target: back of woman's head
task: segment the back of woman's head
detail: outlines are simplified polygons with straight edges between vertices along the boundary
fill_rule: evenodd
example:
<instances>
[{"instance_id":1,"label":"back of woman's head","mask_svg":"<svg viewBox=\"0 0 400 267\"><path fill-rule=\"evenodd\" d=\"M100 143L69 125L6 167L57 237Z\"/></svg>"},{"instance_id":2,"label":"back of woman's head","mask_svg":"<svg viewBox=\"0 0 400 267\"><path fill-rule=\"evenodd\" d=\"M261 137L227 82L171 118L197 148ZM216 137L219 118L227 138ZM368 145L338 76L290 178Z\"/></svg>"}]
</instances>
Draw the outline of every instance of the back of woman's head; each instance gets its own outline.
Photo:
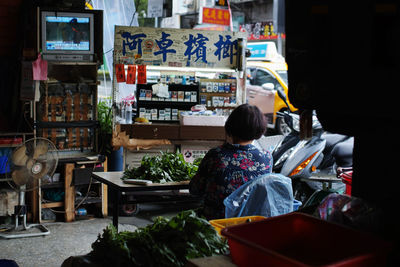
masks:
<instances>
[{"instance_id":1,"label":"back of woman's head","mask_svg":"<svg viewBox=\"0 0 400 267\"><path fill-rule=\"evenodd\" d=\"M229 136L238 138L245 141L251 140L258 139L264 134L266 129L267 123L266 119L263 113L255 106L247 104L242 104L232 111L225 124L225 131Z\"/></svg>"}]
</instances>

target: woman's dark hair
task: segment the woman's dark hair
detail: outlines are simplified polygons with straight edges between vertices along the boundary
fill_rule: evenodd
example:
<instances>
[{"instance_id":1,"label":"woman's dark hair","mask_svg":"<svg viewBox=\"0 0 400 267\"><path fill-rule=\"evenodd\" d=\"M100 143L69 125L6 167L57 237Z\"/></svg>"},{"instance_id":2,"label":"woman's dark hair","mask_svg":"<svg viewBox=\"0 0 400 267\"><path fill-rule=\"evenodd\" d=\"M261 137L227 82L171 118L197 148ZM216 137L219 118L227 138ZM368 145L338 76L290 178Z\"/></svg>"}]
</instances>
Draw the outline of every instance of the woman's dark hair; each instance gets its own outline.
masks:
<instances>
[{"instance_id":1,"label":"woman's dark hair","mask_svg":"<svg viewBox=\"0 0 400 267\"><path fill-rule=\"evenodd\" d=\"M251 140L258 139L265 133L267 122L265 117L258 107L252 105L246 104L242 104L236 108L232 111L225 124L225 130L228 135L239 139L245 141Z\"/></svg>"}]
</instances>

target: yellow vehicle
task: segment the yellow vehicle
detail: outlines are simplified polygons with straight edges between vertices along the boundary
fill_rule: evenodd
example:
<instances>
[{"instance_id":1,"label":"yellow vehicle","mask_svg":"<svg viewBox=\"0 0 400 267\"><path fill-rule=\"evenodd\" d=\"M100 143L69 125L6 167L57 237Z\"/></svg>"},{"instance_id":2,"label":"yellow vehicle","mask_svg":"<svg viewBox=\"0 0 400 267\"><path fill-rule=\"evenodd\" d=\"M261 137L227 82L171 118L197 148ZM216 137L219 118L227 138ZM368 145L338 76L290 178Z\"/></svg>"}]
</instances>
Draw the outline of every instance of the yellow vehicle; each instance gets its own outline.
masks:
<instances>
[{"instance_id":1,"label":"yellow vehicle","mask_svg":"<svg viewBox=\"0 0 400 267\"><path fill-rule=\"evenodd\" d=\"M277 112L287 109L287 106L277 94L277 89L281 88L287 96L288 92L287 65L282 58L280 60L270 61L252 60L250 57L247 62L246 73L247 76L246 89L247 100L249 104L255 105L260 108L263 113L268 117L268 128L275 129L278 134L287 134L290 130L282 118L276 116ZM292 111L297 109L289 103Z\"/></svg>"}]
</instances>

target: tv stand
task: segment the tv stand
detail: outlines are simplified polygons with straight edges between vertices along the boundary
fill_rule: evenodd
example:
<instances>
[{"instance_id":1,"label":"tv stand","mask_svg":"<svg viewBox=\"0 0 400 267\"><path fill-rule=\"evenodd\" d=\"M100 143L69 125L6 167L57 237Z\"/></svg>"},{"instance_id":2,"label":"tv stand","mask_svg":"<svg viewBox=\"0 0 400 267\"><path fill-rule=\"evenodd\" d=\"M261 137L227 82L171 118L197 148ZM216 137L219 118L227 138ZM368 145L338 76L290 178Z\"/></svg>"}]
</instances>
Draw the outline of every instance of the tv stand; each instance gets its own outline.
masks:
<instances>
[{"instance_id":1,"label":"tv stand","mask_svg":"<svg viewBox=\"0 0 400 267\"><path fill-rule=\"evenodd\" d=\"M81 62L79 61L86 62L93 62L93 55L83 54L84 55L74 54L44 54L43 57L43 59L50 61L68 61Z\"/></svg>"}]
</instances>

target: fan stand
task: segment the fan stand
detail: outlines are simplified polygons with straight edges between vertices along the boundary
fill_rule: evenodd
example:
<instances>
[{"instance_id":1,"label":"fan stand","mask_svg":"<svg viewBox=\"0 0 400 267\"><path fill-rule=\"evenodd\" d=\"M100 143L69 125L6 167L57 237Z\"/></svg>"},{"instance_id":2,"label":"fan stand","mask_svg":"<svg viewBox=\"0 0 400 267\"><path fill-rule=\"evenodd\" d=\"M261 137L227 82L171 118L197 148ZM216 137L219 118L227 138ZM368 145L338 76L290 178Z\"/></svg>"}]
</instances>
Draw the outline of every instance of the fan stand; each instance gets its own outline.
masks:
<instances>
[{"instance_id":1,"label":"fan stand","mask_svg":"<svg viewBox=\"0 0 400 267\"><path fill-rule=\"evenodd\" d=\"M44 225L39 224L35 224L27 225L26 220L26 212L25 197L25 193L26 185L21 186L21 190L19 193L19 205L15 207L15 213L14 211L15 221L15 228L11 229L4 233L0 233L0 238L11 239L15 238L34 237L48 235L51 233ZM26 233L22 232L32 228L38 228L41 232L33 233ZM19 217L22 217L22 230L19 226ZM11 231L17 233L10 233Z\"/></svg>"}]
</instances>

